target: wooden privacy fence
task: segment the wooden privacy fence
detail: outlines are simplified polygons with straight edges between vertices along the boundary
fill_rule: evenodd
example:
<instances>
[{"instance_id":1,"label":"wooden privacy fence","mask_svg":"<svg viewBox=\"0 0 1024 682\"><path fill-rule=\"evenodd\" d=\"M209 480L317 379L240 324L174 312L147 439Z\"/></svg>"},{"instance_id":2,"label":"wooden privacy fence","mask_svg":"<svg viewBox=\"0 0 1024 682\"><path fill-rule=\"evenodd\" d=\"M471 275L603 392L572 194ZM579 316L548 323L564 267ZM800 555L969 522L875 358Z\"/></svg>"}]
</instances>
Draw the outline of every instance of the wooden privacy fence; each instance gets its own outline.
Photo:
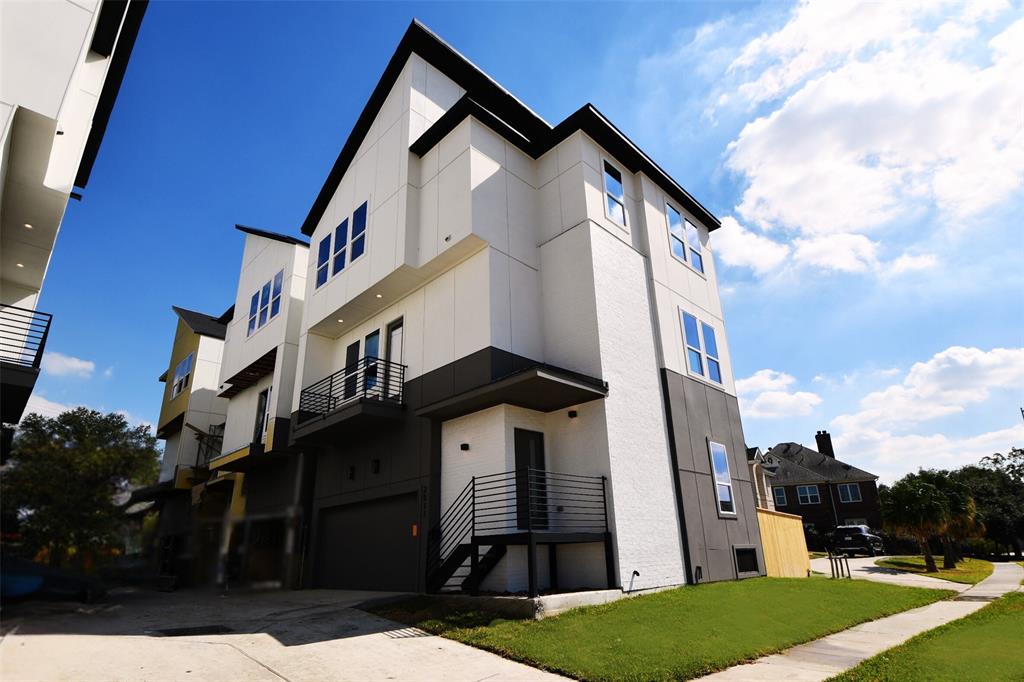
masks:
<instances>
[{"instance_id":1,"label":"wooden privacy fence","mask_svg":"<svg viewBox=\"0 0 1024 682\"><path fill-rule=\"evenodd\" d=\"M773 577L808 577L810 569L810 563L801 516L758 508L757 513L767 575Z\"/></svg>"}]
</instances>

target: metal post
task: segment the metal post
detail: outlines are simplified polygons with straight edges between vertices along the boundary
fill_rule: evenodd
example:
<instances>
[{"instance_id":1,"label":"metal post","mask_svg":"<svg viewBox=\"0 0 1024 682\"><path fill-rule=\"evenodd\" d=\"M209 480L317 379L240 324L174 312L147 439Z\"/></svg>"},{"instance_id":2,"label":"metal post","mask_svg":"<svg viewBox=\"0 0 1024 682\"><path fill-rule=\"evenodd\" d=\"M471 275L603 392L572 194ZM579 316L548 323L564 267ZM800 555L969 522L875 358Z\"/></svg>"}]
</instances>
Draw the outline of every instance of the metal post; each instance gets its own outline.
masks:
<instances>
[{"instance_id":1,"label":"metal post","mask_svg":"<svg viewBox=\"0 0 1024 682\"><path fill-rule=\"evenodd\" d=\"M51 319L47 320L36 354L33 364L33 368L38 369L41 363L41 359L43 355L50 328L50 324L52 323L52 316ZM32 320L34 321L35 311L33 311L33 316Z\"/></svg>"}]
</instances>

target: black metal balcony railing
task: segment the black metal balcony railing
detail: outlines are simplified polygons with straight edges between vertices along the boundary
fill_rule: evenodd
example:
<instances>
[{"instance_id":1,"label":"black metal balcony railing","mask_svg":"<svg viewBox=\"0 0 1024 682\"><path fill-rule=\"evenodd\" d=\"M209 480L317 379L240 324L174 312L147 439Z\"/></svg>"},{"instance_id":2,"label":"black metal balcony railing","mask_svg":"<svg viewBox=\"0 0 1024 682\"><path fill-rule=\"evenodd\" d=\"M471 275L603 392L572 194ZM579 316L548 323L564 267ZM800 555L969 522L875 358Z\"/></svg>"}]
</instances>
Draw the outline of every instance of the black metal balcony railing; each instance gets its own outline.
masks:
<instances>
[{"instance_id":1,"label":"black metal balcony railing","mask_svg":"<svg viewBox=\"0 0 1024 682\"><path fill-rule=\"evenodd\" d=\"M364 357L354 363L307 387L300 392L299 410L297 419L299 423L330 413L355 400L370 400L398 405L402 405L405 369L404 365L372 357Z\"/></svg>"},{"instance_id":2,"label":"black metal balcony railing","mask_svg":"<svg viewBox=\"0 0 1024 682\"><path fill-rule=\"evenodd\" d=\"M554 472L530 468L474 477L444 513L432 534L428 563L428 572L434 573L461 546L476 540L486 546L488 537L523 533L607 533L608 527L606 477Z\"/></svg>"},{"instance_id":3,"label":"black metal balcony railing","mask_svg":"<svg viewBox=\"0 0 1024 682\"><path fill-rule=\"evenodd\" d=\"M52 318L52 314L0 303L0 361L6 362L26 367L39 368L44 350Z\"/></svg>"}]
</instances>

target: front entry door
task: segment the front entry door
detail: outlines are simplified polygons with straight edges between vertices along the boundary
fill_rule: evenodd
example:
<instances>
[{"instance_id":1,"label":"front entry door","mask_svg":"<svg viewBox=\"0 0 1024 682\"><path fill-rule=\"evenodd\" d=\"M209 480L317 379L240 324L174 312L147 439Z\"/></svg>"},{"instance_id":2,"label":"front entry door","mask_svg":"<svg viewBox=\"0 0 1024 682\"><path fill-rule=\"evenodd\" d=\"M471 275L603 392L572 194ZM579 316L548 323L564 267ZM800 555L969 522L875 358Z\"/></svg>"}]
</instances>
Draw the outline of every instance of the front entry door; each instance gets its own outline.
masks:
<instances>
[{"instance_id":1,"label":"front entry door","mask_svg":"<svg viewBox=\"0 0 1024 682\"><path fill-rule=\"evenodd\" d=\"M542 530L548 528L547 491L544 477L545 463L543 433L517 428L514 433L516 484L517 527L522 530Z\"/></svg>"}]
</instances>

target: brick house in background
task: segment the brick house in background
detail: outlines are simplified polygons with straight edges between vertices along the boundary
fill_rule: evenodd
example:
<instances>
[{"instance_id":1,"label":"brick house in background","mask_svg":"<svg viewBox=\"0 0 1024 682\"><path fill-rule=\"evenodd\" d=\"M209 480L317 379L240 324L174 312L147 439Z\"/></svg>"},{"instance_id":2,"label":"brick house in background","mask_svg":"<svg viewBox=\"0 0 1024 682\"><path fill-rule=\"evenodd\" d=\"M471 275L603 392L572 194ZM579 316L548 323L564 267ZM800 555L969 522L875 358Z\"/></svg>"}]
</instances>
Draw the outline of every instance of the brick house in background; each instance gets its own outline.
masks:
<instances>
[{"instance_id":1,"label":"brick house in background","mask_svg":"<svg viewBox=\"0 0 1024 682\"><path fill-rule=\"evenodd\" d=\"M882 522L877 489L877 476L836 459L828 431L819 431L816 435L817 451L795 443L781 443L770 449L766 456L773 456L779 467L771 483L775 510L802 516L805 527L812 526L817 532L826 533L841 525L865 524L874 529L880 528Z\"/></svg>"}]
</instances>

